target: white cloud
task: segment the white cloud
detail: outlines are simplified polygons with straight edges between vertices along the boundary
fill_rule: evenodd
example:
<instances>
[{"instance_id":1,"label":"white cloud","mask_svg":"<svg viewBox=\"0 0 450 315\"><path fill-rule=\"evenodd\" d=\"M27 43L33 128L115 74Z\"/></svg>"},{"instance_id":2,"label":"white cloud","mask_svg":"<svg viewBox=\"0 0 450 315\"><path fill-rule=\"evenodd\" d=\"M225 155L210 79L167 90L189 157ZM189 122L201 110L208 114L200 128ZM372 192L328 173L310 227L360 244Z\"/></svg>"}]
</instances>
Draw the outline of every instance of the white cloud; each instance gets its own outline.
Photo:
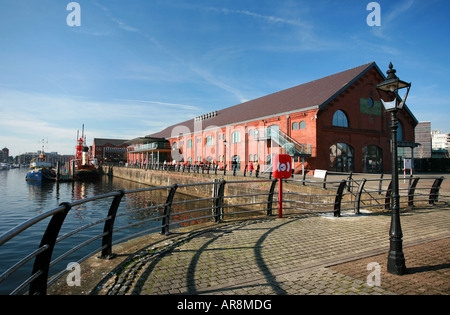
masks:
<instances>
[{"instance_id":1,"label":"white cloud","mask_svg":"<svg viewBox=\"0 0 450 315\"><path fill-rule=\"evenodd\" d=\"M118 99L97 101L80 97L61 95L49 95L29 93L12 90L0 89L0 135L2 135L0 145L8 147L14 156L27 151L35 151L41 148L37 144L42 138L49 139L50 150L62 153L71 153L75 143L77 130L81 130L81 125L85 124L89 143L95 138L113 138L128 139L159 131L171 124L179 122L198 114L200 110L194 106L186 104L181 104L151 100Z\"/></svg>"},{"instance_id":2,"label":"white cloud","mask_svg":"<svg viewBox=\"0 0 450 315\"><path fill-rule=\"evenodd\" d=\"M223 8L219 9L215 8L211 8L209 9L217 12L221 12L225 14L238 14L252 17L261 20L265 22L276 24L277 23L286 24L294 26L299 26L305 28L311 28L310 24L299 19L290 19L274 16L268 15L264 15L246 10L234 10Z\"/></svg>"}]
</instances>

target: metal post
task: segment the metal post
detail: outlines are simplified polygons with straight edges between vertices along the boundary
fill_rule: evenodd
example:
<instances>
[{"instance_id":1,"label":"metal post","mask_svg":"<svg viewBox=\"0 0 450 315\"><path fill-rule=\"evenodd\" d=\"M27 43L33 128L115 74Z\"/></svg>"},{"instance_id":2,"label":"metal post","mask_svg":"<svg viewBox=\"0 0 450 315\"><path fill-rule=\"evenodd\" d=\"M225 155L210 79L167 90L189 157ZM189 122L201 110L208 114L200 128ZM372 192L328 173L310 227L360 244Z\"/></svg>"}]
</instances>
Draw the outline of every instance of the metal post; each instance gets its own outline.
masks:
<instances>
[{"instance_id":1,"label":"metal post","mask_svg":"<svg viewBox=\"0 0 450 315\"><path fill-rule=\"evenodd\" d=\"M429 198L429 203L430 205L434 205L437 200L438 202L438 199L440 187L444 178L445 177L440 177L435 180L430 191Z\"/></svg>"},{"instance_id":2,"label":"metal post","mask_svg":"<svg viewBox=\"0 0 450 315\"><path fill-rule=\"evenodd\" d=\"M360 208L361 198L362 192L364 188L364 186L367 180L364 178L363 178L359 185L358 190L356 195L355 204L355 209L354 213L356 214L360 214Z\"/></svg>"},{"instance_id":3,"label":"metal post","mask_svg":"<svg viewBox=\"0 0 450 315\"><path fill-rule=\"evenodd\" d=\"M386 210L390 210L391 209L392 197L392 180L391 180L386 191L385 202L385 208Z\"/></svg>"},{"instance_id":4,"label":"metal post","mask_svg":"<svg viewBox=\"0 0 450 315\"><path fill-rule=\"evenodd\" d=\"M62 225L67 215L71 208L71 203L63 203L59 206L65 206L63 210L54 214L52 217L42 238L39 248L46 247L48 248L37 255L33 266L32 275L40 273L30 284L29 295L46 295L47 291L47 283L50 264L53 251L56 241Z\"/></svg>"},{"instance_id":5,"label":"metal post","mask_svg":"<svg viewBox=\"0 0 450 315\"><path fill-rule=\"evenodd\" d=\"M402 248L402 238L403 236L400 221L399 191L398 170L397 160L398 156L397 139L397 131L398 127L397 110L393 110L391 113L391 127L392 161L392 190L391 223L389 235L390 235L390 248L388 256L387 271L392 274L399 275L403 275L406 271L405 260Z\"/></svg>"},{"instance_id":6,"label":"metal post","mask_svg":"<svg viewBox=\"0 0 450 315\"><path fill-rule=\"evenodd\" d=\"M279 185L278 200L279 198L278 206L279 214L279 218L282 218L282 179L279 179Z\"/></svg>"},{"instance_id":7,"label":"metal post","mask_svg":"<svg viewBox=\"0 0 450 315\"><path fill-rule=\"evenodd\" d=\"M56 181L59 181L60 177L60 163L61 162L57 161L56 166Z\"/></svg>"},{"instance_id":8,"label":"metal post","mask_svg":"<svg viewBox=\"0 0 450 315\"><path fill-rule=\"evenodd\" d=\"M335 199L334 210L334 216L336 217L340 217L341 206L341 202L344 190L346 185L346 180L342 180L338 188Z\"/></svg>"},{"instance_id":9,"label":"metal post","mask_svg":"<svg viewBox=\"0 0 450 315\"><path fill-rule=\"evenodd\" d=\"M125 193L123 190L119 190L119 195L115 196L111 204L104 227L104 234L102 241L102 248L101 256L98 258L105 259L113 259L116 255L112 253L112 240L114 224L118 208L123 197Z\"/></svg>"},{"instance_id":10,"label":"metal post","mask_svg":"<svg viewBox=\"0 0 450 315\"><path fill-rule=\"evenodd\" d=\"M222 180L223 181L216 180L214 180L221 183L219 184L214 184L214 206L213 204L214 210L214 218L216 223L220 223L222 221L223 215L223 208L224 194L226 181Z\"/></svg>"},{"instance_id":11,"label":"metal post","mask_svg":"<svg viewBox=\"0 0 450 315\"><path fill-rule=\"evenodd\" d=\"M161 234L166 235L170 234L169 233L169 225L171 210L171 208L174 196L178 187L178 185L174 184L176 185L173 185L169 193L167 198L162 221L162 230Z\"/></svg>"},{"instance_id":12,"label":"metal post","mask_svg":"<svg viewBox=\"0 0 450 315\"><path fill-rule=\"evenodd\" d=\"M415 178L410 186L408 190L408 206L412 207L413 205L414 207L414 197L415 189L419 180L419 178Z\"/></svg>"},{"instance_id":13,"label":"metal post","mask_svg":"<svg viewBox=\"0 0 450 315\"><path fill-rule=\"evenodd\" d=\"M273 197L275 188L277 181L277 179L273 180L269 191L268 202L267 210L267 214L268 216L272 215Z\"/></svg>"}]
</instances>

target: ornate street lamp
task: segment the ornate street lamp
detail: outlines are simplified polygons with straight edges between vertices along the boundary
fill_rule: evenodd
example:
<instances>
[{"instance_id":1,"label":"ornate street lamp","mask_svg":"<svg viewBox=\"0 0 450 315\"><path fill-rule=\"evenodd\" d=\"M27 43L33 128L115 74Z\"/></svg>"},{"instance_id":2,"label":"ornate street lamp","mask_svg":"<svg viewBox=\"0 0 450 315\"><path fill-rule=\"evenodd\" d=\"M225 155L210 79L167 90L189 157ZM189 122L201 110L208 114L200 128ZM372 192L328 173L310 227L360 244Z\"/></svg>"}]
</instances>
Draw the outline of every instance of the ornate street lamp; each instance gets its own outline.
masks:
<instances>
[{"instance_id":1,"label":"ornate street lamp","mask_svg":"<svg viewBox=\"0 0 450 315\"><path fill-rule=\"evenodd\" d=\"M392 196L390 236L390 248L388 258L387 271L392 274L399 275L403 275L406 271L405 260L402 248L402 238L403 236L401 228L400 219L399 194L398 168L397 161L398 156L397 141L397 135L398 123L397 112L403 108L410 90L411 84L406 82L402 81L395 75L396 71L390 62L387 79L376 86L377 90L381 91L385 98L394 100L386 101L380 97L385 108L391 115L391 143L392 165ZM405 96L401 101L398 95L398 91L405 88L407 89Z\"/></svg>"}]
</instances>

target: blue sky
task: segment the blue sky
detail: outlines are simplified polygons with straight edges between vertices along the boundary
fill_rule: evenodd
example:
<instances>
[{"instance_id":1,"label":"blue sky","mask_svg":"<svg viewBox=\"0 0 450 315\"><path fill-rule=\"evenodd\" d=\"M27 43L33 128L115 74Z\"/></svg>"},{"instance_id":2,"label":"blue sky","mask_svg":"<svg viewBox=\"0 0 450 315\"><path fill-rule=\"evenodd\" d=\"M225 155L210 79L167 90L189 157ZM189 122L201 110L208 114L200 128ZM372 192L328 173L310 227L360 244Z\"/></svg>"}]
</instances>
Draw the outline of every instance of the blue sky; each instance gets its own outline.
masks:
<instances>
[{"instance_id":1,"label":"blue sky","mask_svg":"<svg viewBox=\"0 0 450 315\"><path fill-rule=\"evenodd\" d=\"M433 129L450 132L450 24L448 17L450 2L446 0L412 0L378 1L381 9L381 26L369 26L366 20L369 13L366 0L307 1L297 0L88 0L79 0L81 25L70 27L67 22L69 0L0 0L0 147L9 147L11 155L39 150L41 139L48 140L45 150L68 154L74 153L77 132L84 123L88 144L96 137L129 139L160 131L169 125L342 71L374 61L385 72L391 60L400 78L413 83L407 104L419 121L431 121Z\"/></svg>"}]
</instances>

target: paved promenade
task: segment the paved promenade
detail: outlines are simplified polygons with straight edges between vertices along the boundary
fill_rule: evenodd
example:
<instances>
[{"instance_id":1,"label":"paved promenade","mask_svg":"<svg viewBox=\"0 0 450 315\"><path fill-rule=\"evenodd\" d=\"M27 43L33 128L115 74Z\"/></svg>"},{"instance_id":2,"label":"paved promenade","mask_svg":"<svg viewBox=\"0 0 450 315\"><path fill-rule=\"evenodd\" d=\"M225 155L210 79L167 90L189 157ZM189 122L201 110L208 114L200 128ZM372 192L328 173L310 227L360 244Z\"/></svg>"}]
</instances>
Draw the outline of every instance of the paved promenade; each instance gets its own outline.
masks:
<instances>
[{"instance_id":1,"label":"paved promenade","mask_svg":"<svg viewBox=\"0 0 450 315\"><path fill-rule=\"evenodd\" d=\"M245 221L225 222L221 224L199 225L177 231L168 236L153 234L118 245L114 248L117 258L110 260L101 260L94 257L82 264L81 287L68 287L64 280L48 289L50 294L142 295L387 295L450 294L450 181L446 180L441 190L440 201L433 207L425 205L401 211L401 222L403 233L403 249L408 273L402 276L392 275L386 272L387 254L389 247L390 211L356 214L343 212L341 218L334 218L332 214L312 215L291 214L283 217L263 217ZM376 266L381 268L378 276Z\"/></svg>"},{"instance_id":2,"label":"paved promenade","mask_svg":"<svg viewBox=\"0 0 450 315\"><path fill-rule=\"evenodd\" d=\"M260 219L223 224L179 234L175 233L170 239L136 252L128 257L128 261L118 268L93 290L90 294L172 295L176 294L277 295L337 295L450 294L450 207L441 203L437 207L409 210L401 214L402 226L404 237L404 250L408 275L394 276L386 272L387 253L389 245L388 233L391 218L387 212L364 214L357 216L349 213L337 218L328 215L290 215L283 218ZM381 271L377 279L375 268L367 269L369 263L379 264Z\"/></svg>"}]
</instances>

